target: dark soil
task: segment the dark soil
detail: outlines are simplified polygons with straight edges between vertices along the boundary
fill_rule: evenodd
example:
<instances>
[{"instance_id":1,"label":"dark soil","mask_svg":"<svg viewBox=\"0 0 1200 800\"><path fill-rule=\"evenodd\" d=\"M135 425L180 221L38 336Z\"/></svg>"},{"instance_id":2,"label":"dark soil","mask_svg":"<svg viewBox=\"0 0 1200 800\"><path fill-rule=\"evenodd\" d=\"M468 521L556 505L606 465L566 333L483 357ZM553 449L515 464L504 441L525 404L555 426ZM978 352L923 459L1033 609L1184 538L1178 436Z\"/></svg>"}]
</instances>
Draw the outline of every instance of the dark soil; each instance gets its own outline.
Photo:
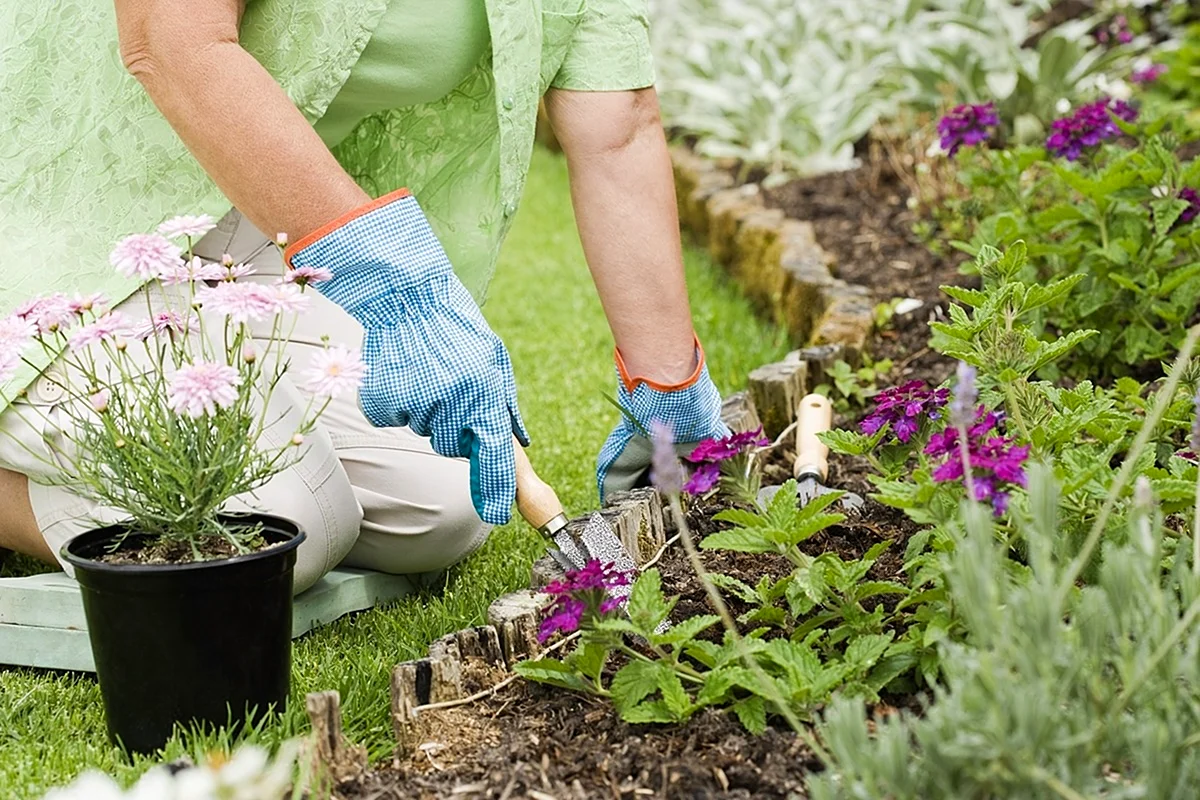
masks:
<instances>
[{"instance_id":1,"label":"dark soil","mask_svg":"<svg viewBox=\"0 0 1200 800\"><path fill-rule=\"evenodd\" d=\"M265 549L273 545L256 532L237 534L241 549L226 537L211 535L198 538L194 550L191 543L187 541L140 535L126 537L114 550L96 558L99 562L111 564L148 565L185 564L229 558Z\"/></svg>"},{"instance_id":2,"label":"dark soil","mask_svg":"<svg viewBox=\"0 0 1200 800\"><path fill-rule=\"evenodd\" d=\"M885 162L853 170L794 181L763 192L766 204L814 225L819 244L837 260L833 270L840 279L867 287L878 304L898 298L912 298L923 302L915 311L894 316L889 326L878 332L869 352L874 360L890 359L895 365L890 381L898 383L919 378L938 385L953 372L953 363L928 349L929 321L944 318L949 299L938 287L947 284L972 285L972 279L958 273L963 256L938 256L912 230L919 217L907 207L908 190Z\"/></svg>"}]
</instances>

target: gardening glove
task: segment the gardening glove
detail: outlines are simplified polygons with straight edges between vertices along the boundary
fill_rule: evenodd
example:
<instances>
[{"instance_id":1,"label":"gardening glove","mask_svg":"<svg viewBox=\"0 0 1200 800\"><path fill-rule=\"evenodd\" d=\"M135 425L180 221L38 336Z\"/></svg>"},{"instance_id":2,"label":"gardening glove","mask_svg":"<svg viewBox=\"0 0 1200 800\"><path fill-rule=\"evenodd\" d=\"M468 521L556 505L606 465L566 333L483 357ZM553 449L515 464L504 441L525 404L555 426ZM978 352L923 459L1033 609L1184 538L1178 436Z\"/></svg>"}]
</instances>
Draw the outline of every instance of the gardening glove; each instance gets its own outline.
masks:
<instances>
[{"instance_id":1,"label":"gardening glove","mask_svg":"<svg viewBox=\"0 0 1200 800\"><path fill-rule=\"evenodd\" d=\"M682 456L689 454L700 441L710 438L729 436L730 430L721 419L722 398L709 375L701 345L697 339L695 345L697 364L695 371L687 380L675 385L664 385L629 375L619 350L615 352L617 378L617 400L623 411L622 419L605 442L598 458L597 479L601 500L612 493L644 485L651 461L652 445L648 437L651 422L656 421L671 424L677 453Z\"/></svg>"},{"instance_id":2,"label":"gardening glove","mask_svg":"<svg viewBox=\"0 0 1200 800\"><path fill-rule=\"evenodd\" d=\"M368 370L359 392L359 407L370 422L379 427L409 426L416 434L430 437L434 450L443 456L470 458L470 487L475 510L486 523L503 524L509 519L516 492L513 436L527 446L529 441L518 409L514 376L508 352L482 316L478 305L454 273L450 261L414 197L403 188L360 208L310 234L287 249L286 260L290 267L328 268L333 279L312 284L358 320L364 328L362 351Z\"/></svg>"}]
</instances>

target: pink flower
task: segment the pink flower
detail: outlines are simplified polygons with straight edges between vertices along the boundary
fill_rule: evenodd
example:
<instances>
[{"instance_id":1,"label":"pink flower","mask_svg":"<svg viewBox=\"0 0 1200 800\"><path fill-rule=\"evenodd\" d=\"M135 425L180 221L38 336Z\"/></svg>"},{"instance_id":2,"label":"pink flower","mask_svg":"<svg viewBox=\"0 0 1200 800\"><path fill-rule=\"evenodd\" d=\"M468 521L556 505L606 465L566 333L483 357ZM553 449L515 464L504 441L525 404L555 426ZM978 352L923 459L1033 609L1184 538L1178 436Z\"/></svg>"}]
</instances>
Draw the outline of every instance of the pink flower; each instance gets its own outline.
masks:
<instances>
[{"instance_id":1,"label":"pink flower","mask_svg":"<svg viewBox=\"0 0 1200 800\"><path fill-rule=\"evenodd\" d=\"M221 280L226 274L226 270L218 264L206 263L197 256L189 260L176 262L173 266L163 271L159 278L163 284L168 286L210 280Z\"/></svg>"},{"instance_id":2,"label":"pink flower","mask_svg":"<svg viewBox=\"0 0 1200 800\"><path fill-rule=\"evenodd\" d=\"M216 267L214 280L235 281L240 278L255 274L256 270L252 264L246 263L223 263L220 265L213 265Z\"/></svg>"},{"instance_id":3,"label":"pink flower","mask_svg":"<svg viewBox=\"0 0 1200 800\"><path fill-rule=\"evenodd\" d=\"M145 280L153 279L170 270L177 265L182 254L182 249L159 234L135 234L122 239L110 254L110 262L119 272L127 277L136 277Z\"/></svg>"},{"instance_id":4,"label":"pink flower","mask_svg":"<svg viewBox=\"0 0 1200 800\"><path fill-rule=\"evenodd\" d=\"M249 320L260 320L274 314L278 303L269 288L252 283L242 284L226 281L215 286L202 288L197 292L196 300L205 310L231 318L234 322L243 323Z\"/></svg>"},{"instance_id":5,"label":"pink flower","mask_svg":"<svg viewBox=\"0 0 1200 800\"><path fill-rule=\"evenodd\" d=\"M172 310L157 312L152 318L143 323L134 331L133 338L144 340L157 335L167 333L185 333L199 328L199 319L193 314L184 315Z\"/></svg>"},{"instance_id":6,"label":"pink flower","mask_svg":"<svg viewBox=\"0 0 1200 800\"><path fill-rule=\"evenodd\" d=\"M78 350L106 340L115 340L119 338L132 338L136 332L135 326L120 311L113 311L99 317L93 322L83 326L74 331L69 338L69 345L72 350Z\"/></svg>"},{"instance_id":7,"label":"pink flower","mask_svg":"<svg viewBox=\"0 0 1200 800\"><path fill-rule=\"evenodd\" d=\"M356 391L362 381L367 369L366 365L362 362L360 352L346 347L331 347L313 357L304 375L304 388L318 397L331 398L339 396L345 392Z\"/></svg>"},{"instance_id":8,"label":"pink flower","mask_svg":"<svg viewBox=\"0 0 1200 800\"><path fill-rule=\"evenodd\" d=\"M282 284L269 287L263 287L265 291L269 291L274 300L274 309L276 314L299 314L307 311L312 299L303 293L298 286L290 284Z\"/></svg>"},{"instance_id":9,"label":"pink flower","mask_svg":"<svg viewBox=\"0 0 1200 800\"><path fill-rule=\"evenodd\" d=\"M33 338L38 333L35 325L27 319L16 314L15 314L0 320L0 351L15 351L19 353Z\"/></svg>"},{"instance_id":10,"label":"pink flower","mask_svg":"<svg viewBox=\"0 0 1200 800\"><path fill-rule=\"evenodd\" d=\"M157 230L158 235L168 238L176 238L180 237L197 238L216 227L215 222L211 216L205 215L181 215L162 223Z\"/></svg>"},{"instance_id":11,"label":"pink flower","mask_svg":"<svg viewBox=\"0 0 1200 800\"><path fill-rule=\"evenodd\" d=\"M99 314L108 303L107 297L101 293L97 293L89 295L81 295L77 293L74 298L70 301L70 308L73 313L81 316L85 312L91 311Z\"/></svg>"},{"instance_id":12,"label":"pink flower","mask_svg":"<svg viewBox=\"0 0 1200 800\"><path fill-rule=\"evenodd\" d=\"M77 320L71 301L65 294L57 293L47 297L39 298L27 302L18 308L15 313L35 325L40 333L44 334L53 332L67 327Z\"/></svg>"},{"instance_id":13,"label":"pink flower","mask_svg":"<svg viewBox=\"0 0 1200 800\"><path fill-rule=\"evenodd\" d=\"M111 394L110 389L103 388L89 396L89 401L92 407L96 412L101 413L107 410L111 399Z\"/></svg>"},{"instance_id":14,"label":"pink flower","mask_svg":"<svg viewBox=\"0 0 1200 800\"><path fill-rule=\"evenodd\" d=\"M303 286L327 281L333 279L333 272L327 268L308 266L301 266L289 270L281 280L285 283L294 283Z\"/></svg>"},{"instance_id":15,"label":"pink flower","mask_svg":"<svg viewBox=\"0 0 1200 800\"><path fill-rule=\"evenodd\" d=\"M228 408L238 400L237 387L242 379L237 370L225 364L202 362L180 368L172 378L167 388L167 403L170 410L195 418L205 415L213 415L221 408Z\"/></svg>"}]
</instances>

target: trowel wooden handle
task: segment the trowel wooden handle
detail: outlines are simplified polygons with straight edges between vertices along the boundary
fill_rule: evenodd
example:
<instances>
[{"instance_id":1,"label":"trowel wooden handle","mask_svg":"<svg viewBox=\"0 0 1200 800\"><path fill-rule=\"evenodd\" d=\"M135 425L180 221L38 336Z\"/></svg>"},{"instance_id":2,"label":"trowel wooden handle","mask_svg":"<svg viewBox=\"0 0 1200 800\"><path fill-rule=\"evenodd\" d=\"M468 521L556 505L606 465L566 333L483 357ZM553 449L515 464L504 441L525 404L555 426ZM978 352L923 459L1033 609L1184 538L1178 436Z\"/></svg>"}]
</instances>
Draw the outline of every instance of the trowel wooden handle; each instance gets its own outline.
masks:
<instances>
[{"instance_id":1,"label":"trowel wooden handle","mask_svg":"<svg viewBox=\"0 0 1200 800\"><path fill-rule=\"evenodd\" d=\"M816 393L806 395L800 402L797 411L797 456L793 468L794 477L816 476L819 481L824 481L828 470L828 447L818 439L817 434L832 429L832 408L829 399Z\"/></svg>"},{"instance_id":2,"label":"trowel wooden handle","mask_svg":"<svg viewBox=\"0 0 1200 800\"><path fill-rule=\"evenodd\" d=\"M552 524L556 525L560 522L565 526L566 519L564 510L554 490L538 476L519 441L514 436L514 443L517 491L516 501L518 512L532 526L548 536L556 530Z\"/></svg>"}]
</instances>

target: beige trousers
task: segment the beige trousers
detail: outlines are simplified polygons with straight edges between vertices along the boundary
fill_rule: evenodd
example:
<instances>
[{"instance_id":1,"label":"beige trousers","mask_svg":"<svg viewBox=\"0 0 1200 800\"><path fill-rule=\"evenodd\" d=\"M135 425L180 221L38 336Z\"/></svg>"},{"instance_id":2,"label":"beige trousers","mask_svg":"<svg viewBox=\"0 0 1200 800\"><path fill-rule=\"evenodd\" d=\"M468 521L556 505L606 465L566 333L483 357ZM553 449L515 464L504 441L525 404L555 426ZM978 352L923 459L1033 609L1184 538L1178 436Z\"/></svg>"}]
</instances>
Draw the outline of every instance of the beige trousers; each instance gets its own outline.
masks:
<instances>
[{"instance_id":1,"label":"beige trousers","mask_svg":"<svg viewBox=\"0 0 1200 800\"><path fill-rule=\"evenodd\" d=\"M375 428L360 412L355 395L334 398L307 439L302 459L247 496L237 497L228 506L233 510L256 510L288 518L303 527L307 537L298 550L294 589L301 592L339 564L398 574L426 573L443 569L464 558L484 541L489 529L476 515L470 498L468 461L436 455L427 440L404 428ZM71 416L60 409L65 393L52 377L41 377L29 389L26 395L0 414L0 466L29 476L29 499L45 540L56 555L65 542L88 529L120 520L117 509L103 507L54 483L53 451L67 442L61 427ZM331 344L360 347L363 331L359 323L334 303L311 289L311 306L296 322L287 354L290 375L303 372L327 335ZM253 262L258 275L243 280L274 281L284 272L277 248L234 210L195 246L196 255L216 262L227 252L238 262ZM265 444L278 445L290 439L309 398L285 376L272 394L271 418L282 418L264 433ZM118 307L138 320L148 314L146 293L140 291ZM270 335L269 321L251 334L262 339ZM55 364L46 375L64 366Z\"/></svg>"}]
</instances>

